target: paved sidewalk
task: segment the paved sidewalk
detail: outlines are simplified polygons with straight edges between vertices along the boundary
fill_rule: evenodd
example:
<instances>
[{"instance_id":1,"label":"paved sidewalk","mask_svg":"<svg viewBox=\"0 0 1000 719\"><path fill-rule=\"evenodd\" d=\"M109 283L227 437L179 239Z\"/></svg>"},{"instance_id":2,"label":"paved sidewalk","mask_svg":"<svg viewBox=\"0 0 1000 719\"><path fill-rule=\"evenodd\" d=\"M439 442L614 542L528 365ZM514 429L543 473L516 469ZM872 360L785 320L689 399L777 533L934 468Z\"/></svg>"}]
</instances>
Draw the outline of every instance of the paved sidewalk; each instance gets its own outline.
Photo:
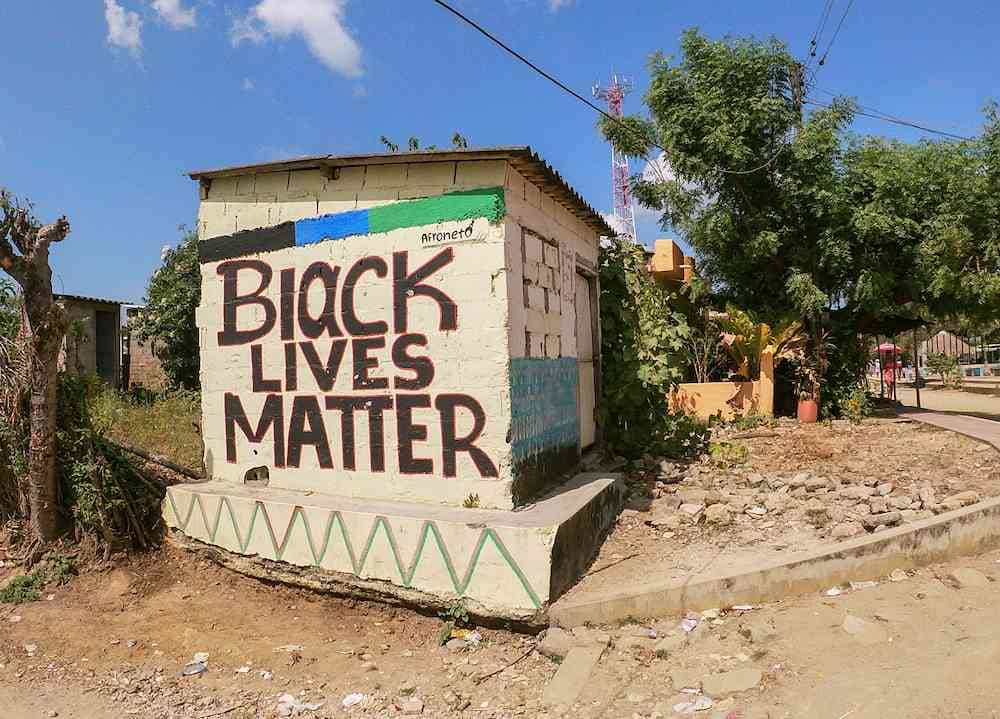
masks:
<instances>
[{"instance_id":1,"label":"paved sidewalk","mask_svg":"<svg viewBox=\"0 0 1000 719\"><path fill-rule=\"evenodd\" d=\"M944 413L905 407L899 410L899 415L921 422L959 433L965 436L990 444L1000 451L1000 422L966 415Z\"/></svg>"}]
</instances>

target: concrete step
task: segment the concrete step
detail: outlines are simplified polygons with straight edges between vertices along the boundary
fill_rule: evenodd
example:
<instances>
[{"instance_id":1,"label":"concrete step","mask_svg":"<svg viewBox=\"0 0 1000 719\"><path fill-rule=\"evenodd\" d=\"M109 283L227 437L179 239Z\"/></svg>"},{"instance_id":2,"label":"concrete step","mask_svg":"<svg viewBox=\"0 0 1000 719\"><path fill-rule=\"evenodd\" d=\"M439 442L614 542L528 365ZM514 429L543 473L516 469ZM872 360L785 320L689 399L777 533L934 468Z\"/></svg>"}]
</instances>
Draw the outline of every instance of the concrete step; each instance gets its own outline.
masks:
<instances>
[{"instance_id":1,"label":"concrete step","mask_svg":"<svg viewBox=\"0 0 1000 719\"><path fill-rule=\"evenodd\" d=\"M385 596L425 604L462 600L474 614L524 620L536 618L575 580L592 559L624 504L625 488L616 474L587 473L578 475L537 502L514 511L490 510L330 495L217 481L170 486L163 504L164 521L172 531L229 553L335 574L346 589L357 583L370 596L374 581Z\"/></svg>"}]
</instances>

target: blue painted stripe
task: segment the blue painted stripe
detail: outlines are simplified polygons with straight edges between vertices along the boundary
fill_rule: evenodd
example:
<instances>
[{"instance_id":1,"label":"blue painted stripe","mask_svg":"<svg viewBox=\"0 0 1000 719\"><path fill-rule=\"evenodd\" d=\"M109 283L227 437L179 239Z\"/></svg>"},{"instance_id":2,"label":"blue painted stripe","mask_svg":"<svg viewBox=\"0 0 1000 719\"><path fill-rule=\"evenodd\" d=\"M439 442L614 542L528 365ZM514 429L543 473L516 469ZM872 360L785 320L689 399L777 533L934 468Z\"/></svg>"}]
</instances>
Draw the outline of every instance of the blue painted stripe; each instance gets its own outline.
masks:
<instances>
[{"instance_id":1,"label":"blue painted stripe","mask_svg":"<svg viewBox=\"0 0 1000 719\"><path fill-rule=\"evenodd\" d=\"M369 230L369 210L356 210L342 213L324 215L319 217L304 219L295 222L295 245L300 246L312 244L331 239L340 239L352 236L368 234Z\"/></svg>"}]
</instances>

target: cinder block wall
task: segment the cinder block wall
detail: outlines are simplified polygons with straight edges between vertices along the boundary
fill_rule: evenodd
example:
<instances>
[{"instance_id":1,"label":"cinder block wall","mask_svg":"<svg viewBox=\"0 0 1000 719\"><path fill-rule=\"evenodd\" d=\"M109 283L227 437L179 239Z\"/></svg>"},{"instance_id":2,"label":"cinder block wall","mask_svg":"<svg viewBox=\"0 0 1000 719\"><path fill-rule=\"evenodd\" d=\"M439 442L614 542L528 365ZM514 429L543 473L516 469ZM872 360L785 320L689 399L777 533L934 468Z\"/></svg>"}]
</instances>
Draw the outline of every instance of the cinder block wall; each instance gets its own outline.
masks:
<instances>
[{"instance_id":1,"label":"cinder block wall","mask_svg":"<svg viewBox=\"0 0 1000 719\"><path fill-rule=\"evenodd\" d=\"M339 327L343 336L303 337L295 321L287 329L279 318L266 336L239 345L219 341L226 309L226 260L203 263L203 297L198 316L201 338L206 465L211 476L242 483L254 467L267 466L269 486L342 495L509 508L529 500L576 466L579 455L579 396L574 299L577 266L596 266L598 236L501 159L391 164L251 174L213 179L203 190L197 229L203 241L327 214L366 210L404 201L484 188L501 188L506 215L493 223L475 219L473 241L427 242L427 227L402 229L289 248L250 257L264 264L229 273L240 296L260 288L261 301L234 310L241 329L252 328L267 320L267 303L281 315L308 267L320 262L339 273L333 305L327 308L323 280L310 283L304 296L312 317L342 313L343 286L352 267L365 257L383 261L387 277L368 270L354 277L355 310L367 322L383 322L389 327L370 341ZM396 255L404 252L410 273L448 249L452 258L426 280L446 293L457 306L457 327L443 330L441 307L422 296L408 302L408 334L420 334L427 344L409 347L411 355L431 358L434 381L416 390L394 385L412 372L396 373L393 346L401 334L394 325L392 283ZM328 397L377 396L393 405L381 412L382 427L372 427L370 407L354 412L351 442L346 440L345 413L324 405ZM451 421L437 404L442 396L469 396L482 410L482 427L477 430L475 412L460 405ZM476 433L474 446L482 452L458 451L449 464L446 424L454 437ZM340 364L334 382L322 386L309 364ZM389 386L372 391L352 384L359 374L384 378ZM287 351L296 356L297 368L290 386ZM400 402L414 404L400 427ZM431 227L446 233L469 222ZM366 358L374 363L369 373L362 368ZM408 437L403 456L397 444ZM326 443L330 457L316 448Z\"/></svg>"},{"instance_id":2,"label":"cinder block wall","mask_svg":"<svg viewBox=\"0 0 1000 719\"><path fill-rule=\"evenodd\" d=\"M344 495L502 508L513 507L509 443L508 310L503 221L478 220L400 229L284 249L250 257L265 263L270 277L260 295L280 314L289 294L296 295L306 269L320 262L339 274L332 309L340 334L304 338L297 320L285 334L280 319L266 337L243 344L219 343L226 298L219 262L203 263L203 305L199 308L206 463L212 476L242 483L253 467L268 466L269 486ZM213 180L200 205L199 230L201 240L323 215L376 208L406 200L503 185L506 169L503 160L376 165L340 168L335 176L314 170L269 173ZM393 284L396 258L402 256L410 273L443 254L449 260L424 281L442 291L457 307L456 326L446 328L439 303L420 295L406 301L406 332L395 326ZM421 338L404 351L432 362L433 378L428 386L407 388L414 371L401 369L393 348L402 334ZM347 397L380 397L393 405L380 413L382 428L372 427L370 407L354 410L353 428L345 429L345 413L325 406L330 396L343 403ZM385 324L384 330L368 338L356 336L342 325L343 293L351 281L355 313L365 322ZM265 426L266 441L251 441L261 419L281 406L281 451L273 441L273 426ZM326 309L323 280L310 283L305 296L310 315L321 319ZM472 227L473 240L436 244L423 237L429 230L447 232ZM446 452L447 431L461 439L474 432L477 451ZM236 276L238 294L250 292L261 283L260 269L247 269ZM235 396L248 421L251 438L227 417L226 406ZM308 342L311 354L299 346L294 389L287 383L287 347ZM241 326L252 327L266 319L262 305L239 309ZM313 363L339 365L335 380L323 386L308 366ZM370 269L348 279L352 267L365 257L384 264L385 277ZM471 398L478 411L460 404L452 411L438 403L457 396ZM331 456L317 451L312 432L324 432ZM367 375L371 387L357 388L358 374ZM255 383L252 352L257 352L260 372ZM401 404L414 403L401 421ZM400 437L408 446L400 455Z\"/></svg>"},{"instance_id":3,"label":"cinder block wall","mask_svg":"<svg viewBox=\"0 0 1000 719\"><path fill-rule=\"evenodd\" d=\"M509 339L511 350L512 422L512 460L517 500L531 498L558 481L577 466L580 452L580 410L581 392L578 357L576 282L578 270L592 276L596 274L599 235L510 166L505 184L508 284L510 303ZM593 397L585 406L592 407Z\"/></svg>"}]
</instances>

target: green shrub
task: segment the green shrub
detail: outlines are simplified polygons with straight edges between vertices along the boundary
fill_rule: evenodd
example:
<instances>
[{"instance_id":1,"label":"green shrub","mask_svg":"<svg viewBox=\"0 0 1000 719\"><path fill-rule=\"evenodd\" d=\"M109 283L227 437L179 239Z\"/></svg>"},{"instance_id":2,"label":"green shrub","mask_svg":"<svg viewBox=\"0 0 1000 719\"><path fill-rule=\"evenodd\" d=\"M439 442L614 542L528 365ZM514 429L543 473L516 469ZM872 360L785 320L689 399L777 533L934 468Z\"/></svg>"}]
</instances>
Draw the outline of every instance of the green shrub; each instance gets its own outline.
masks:
<instances>
[{"instance_id":1,"label":"green shrub","mask_svg":"<svg viewBox=\"0 0 1000 719\"><path fill-rule=\"evenodd\" d=\"M700 453L707 437L707 428L689 416L669 413L667 398L670 389L683 379L686 367L685 345L691 331L682 312L673 309L680 301L654 282L647 271L645 253L641 247L626 239L616 239L600 250L600 305L602 352L602 424L605 440L614 451L629 458L636 458L648 453L677 456Z\"/></svg>"}]
</instances>

